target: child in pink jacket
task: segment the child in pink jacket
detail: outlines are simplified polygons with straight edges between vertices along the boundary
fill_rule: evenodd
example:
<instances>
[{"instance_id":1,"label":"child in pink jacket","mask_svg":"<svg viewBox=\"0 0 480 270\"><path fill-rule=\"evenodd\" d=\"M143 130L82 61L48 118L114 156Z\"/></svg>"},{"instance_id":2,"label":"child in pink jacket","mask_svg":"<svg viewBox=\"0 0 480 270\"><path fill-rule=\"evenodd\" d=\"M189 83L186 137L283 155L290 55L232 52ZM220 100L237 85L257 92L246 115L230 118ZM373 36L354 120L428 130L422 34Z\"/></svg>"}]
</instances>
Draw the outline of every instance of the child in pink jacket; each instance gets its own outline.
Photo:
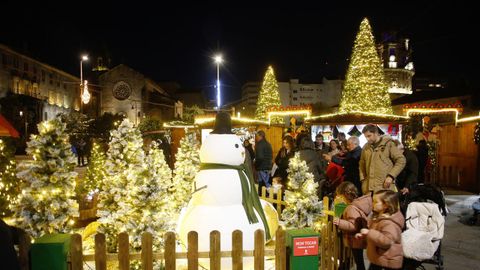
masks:
<instances>
[{"instance_id":1,"label":"child in pink jacket","mask_svg":"<svg viewBox=\"0 0 480 270\"><path fill-rule=\"evenodd\" d=\"M358 270L365 270L363 255L363 251L366 247L366 243L365 239L359 239L355 238L355 234L360 232L361 229L367 227L367 218L370 214L372 210L372 199L370 195L366 195L358 198L358 191L355 185L351 182L345 181L338 186L336 190L336 196L343 196L348 205L341 217L341 219L335 217L334 222L343 233L343 240L345 245L351 247L356 266Z\"/></svg>"},{"instance_id":2,"label":"child in pink jacket","mask_svg":"<svg viewBox=\"0 0 480 270\"><path fill-rule=\"evenodd\" d=\"M371 264L369 270L390 269L401 269L403 261L403 253L401 241L401 234L405 221L403 216L399 210L399 201L397 192L389 190L383 190L376 192L373 196L373 218L370 220L369 229L361 229L360 233L355 237L367 239L367 256Z\"/></svg>"}]
</instances>

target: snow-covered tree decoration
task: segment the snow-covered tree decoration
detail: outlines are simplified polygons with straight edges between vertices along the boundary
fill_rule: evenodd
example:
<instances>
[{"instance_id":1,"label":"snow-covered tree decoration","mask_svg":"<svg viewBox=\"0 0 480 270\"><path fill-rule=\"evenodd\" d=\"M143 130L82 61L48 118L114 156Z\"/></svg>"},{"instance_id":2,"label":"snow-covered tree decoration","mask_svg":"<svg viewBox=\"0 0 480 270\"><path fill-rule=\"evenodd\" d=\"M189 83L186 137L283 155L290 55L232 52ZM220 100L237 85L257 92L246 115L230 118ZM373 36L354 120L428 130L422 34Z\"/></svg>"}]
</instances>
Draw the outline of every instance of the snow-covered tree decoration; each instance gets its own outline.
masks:
<instances>
[{"instance_id":1,"label":"snow-covered tree decoration","mask_svg":"<svg viewBox=\"0 0 480 270\"><path fill-rule=\"evenodd\" d=\"M130 237L130 248L137 252L141 247L141 236L143 232L151 232L154 237L153 242L154 250L159 250L163 245L163 233L174 228L174 219L172 215L173 204L169 190L172 184L172 173L166 162L162 151L156 143L152 143L147 156L143 149L143 141L139 131L127 120L123 120L118 129L111 132L111 138L106 163L106 176L99 200L99 232L106 233L108 250L112 252L116 250L117 245L116 241L118 233L127 232ZM139 267L138 262L132 262L132 268Z\"/></svg>"},{"instance_id":2,"label":"snow-covered tree decoration","mask_svg":"<svg viewBox=\"0 0 480 270\"><path fill-rule=\"evenodd\" d=\"M16 175L16 164L14 156L14 151L4 140L0 139L0 218L3 217L10 216L12 213L12 208L16 203L18 199L19 187L20 182Z\"/></svg>"},{"instance_id":3,"label":"snow-covered tree decoration","mask_svg":"<svg viewBox=\"0 0 480 270\"><path fill-rule=\"evenodd\" d=\"M180 147L176 155L176 161L174 165L174 173L172 191L174 206L175 210L179 213L182 208L186 206L191 197L193 181L196 175L199 171L200 162L199 149L199 143L194 132L190 133L186 133L184 138L180 142Z\"/></svg>"},{"instance_id":4,"label":"snow-covered tree decoration","mask_svg":"<svg viewBox=\"0 0 480 270\"><path fill-rule=\"evenodd\" d=\"M130 212L131 212L130 193L131 182L136 180L137 177L142 177L142 174L145 170L145 155L142 148L143 141L139 130L133 127L133 124L126 118L116 130L111 131L111 139L109 143L109 148L107 152L107 158L105 163L106 175L103 188L99 195L98 211L99 221L101 224L99 227L99 232L105 233L107 240L107 247L109 251L115 251L117 246L116 240L118 233L127 231ZM137 189L142 187L134 187Z\"/></svg>"},{"instance_id":5,"label":"snow-covered tree decoration","mask_svg":"<svg viewBox=\"0 0 480 270\"><path fill-rule=\"evenodd\" d=\"M78 205L74 199L75 180L78 174L74 170L76 164L76 160L71 149L68 136L65 132L65 124L58 119L43 122L38 125L39 135L32 135L30 140L27 144L27 153L33 156L33 161L25 161L20 164L17 176L23 180L22 191L19 197L19 202L15 207L15 212L19 222L18 226L22 227L34 237L38 237L44 234L51 233L56 233L69 232L71 227L74 223L73 217L78 215Z\"/></svg>"},{"instance_id":6,"label":"snow-covered tree decoration","mask_svg":"<svg viewBox=\"0 0 480 270\"><path fill-rule=\"evenodd\" d=\"M300 160L299 153L296 153L294 158L290 159L288 171L288 187L285 193L286 208L282 213L281 218L287 228L295 228L314 227L314 223L320 218L322 208L322 204L318 199L317 192L318 184L314 182L314 175L308 172L308 167L305 161Z\"/></svg>"},{"instance_id":7,"label":"snow-covered tree decoration","mask_svg":"<svg viewBox=\"0 0 480 270\"><path fill-rule=\"evenodd\" d=\"M153 142L150 147L149 153L146 157L142 174L131 181L128 186L129 194L125 203L130 205L131 212L128 215L127 231L131 237L130 242L133 249L141 249L141 234L144 232L150 232L153 236L153 240L154 250L159 250L163 245L163 234L167 231L174 230L174 220L172 215L173 203L169 195L169 189L172 183L172 172L165 160L163 150L159 149L157 143Z\"/></svg>"}]
</instances>

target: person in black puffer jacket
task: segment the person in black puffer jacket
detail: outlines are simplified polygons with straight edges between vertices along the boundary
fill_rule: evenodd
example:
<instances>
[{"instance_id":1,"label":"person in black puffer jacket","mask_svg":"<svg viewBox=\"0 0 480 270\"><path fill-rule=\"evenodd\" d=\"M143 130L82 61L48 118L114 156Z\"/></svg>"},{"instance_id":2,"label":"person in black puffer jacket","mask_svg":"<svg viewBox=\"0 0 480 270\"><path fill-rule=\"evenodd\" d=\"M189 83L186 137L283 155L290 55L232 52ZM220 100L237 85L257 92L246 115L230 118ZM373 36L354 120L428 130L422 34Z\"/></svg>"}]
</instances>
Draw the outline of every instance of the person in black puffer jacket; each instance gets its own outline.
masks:
<instances>
[{"instance_id":1,"label":"person in black puffer jacket","mask_svg":"<svg viewBox=\"0 0 480 270\"><path fill-rule=\"evenodd\" d=\"M304 137L300 143L300 149L299 153L300 159L306 162L309 169L309 172L313 174L314 176L314 181L318 183L320 181L321 171L322 166L318 154L316 153L314 144L310 137Z\"/></svg>"}]
</instances>

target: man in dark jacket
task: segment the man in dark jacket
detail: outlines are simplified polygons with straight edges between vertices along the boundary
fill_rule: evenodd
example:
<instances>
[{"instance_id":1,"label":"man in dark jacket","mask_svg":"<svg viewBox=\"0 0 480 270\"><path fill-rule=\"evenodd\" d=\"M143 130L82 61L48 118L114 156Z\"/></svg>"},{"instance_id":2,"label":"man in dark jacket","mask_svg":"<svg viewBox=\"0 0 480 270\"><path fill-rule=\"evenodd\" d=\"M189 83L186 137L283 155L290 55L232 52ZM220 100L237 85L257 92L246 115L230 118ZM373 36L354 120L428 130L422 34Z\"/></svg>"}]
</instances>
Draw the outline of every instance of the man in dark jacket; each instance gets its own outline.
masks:
<instances>
[{"instance_id":1,"label":"man in dark jacket","mask_svg":"<svg viewBox=\"0 0 480 270\"><path fill-rule=\"evenodd\" d=\"M266 186L267 190L271 185L269 179L270 171L272 167L272 159L273 157L272 148L269 142L266 140L264 131L261 130L256 133L255 157L255 162L254 160L255 168L257 171L258 189L258 193L261 194L261 190L262 186Z\"/></svg>"},{"instance_id":2,"label":"man in dark jacket","mask_svg":"<svg viewBox=\"0 0 480 270\"><path fill-rule=\"evenodd\" d=\"M351 136L347 141L346 147L348 151L346 155L342 157L336 155L331 157L332 156L326 155L325 158L329 161L331 161L341 166L345 169L345 176L344 180L352 182L357 188L360 195L361 191L361 185L359 173L359 163L361 155L362 149L359 145L359 139L355 136Z\"/></svg>"},{"instance_id":3,"label":"man in dark jacket","mask_svg":"<svg viewBox=\"0 0 480 270\"><path fill-rule=\"evenodd\" d=\"M413 185L417 183L419 162L417 157L414 152L410 151L409 149L405 149L403 145L400 141L396 140L394 142L401 152L402 152L406 159L406 164L403 170L398 176L396 180L396 184L397 188L401 191L403 195L409 193L410 189Z\"/></svg>"}]
</instances>

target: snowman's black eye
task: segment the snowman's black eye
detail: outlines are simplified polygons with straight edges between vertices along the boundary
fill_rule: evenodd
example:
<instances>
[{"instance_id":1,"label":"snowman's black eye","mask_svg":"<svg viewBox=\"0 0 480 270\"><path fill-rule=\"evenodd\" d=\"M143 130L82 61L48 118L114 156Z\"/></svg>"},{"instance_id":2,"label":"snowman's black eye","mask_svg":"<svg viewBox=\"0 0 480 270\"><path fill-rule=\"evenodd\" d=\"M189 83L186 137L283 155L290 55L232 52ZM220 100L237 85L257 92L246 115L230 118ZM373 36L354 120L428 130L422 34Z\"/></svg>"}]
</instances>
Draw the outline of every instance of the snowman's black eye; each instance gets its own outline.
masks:
<instances>
[{"instance_id":1,"label":"snowman's black eye","mask_svg":"<svg viewBox=\"0 0 480 270\"><path fill-rule=\"evenodd\" d=\"M237 144L234 145L236 146L234 147L239 148L239 145Z\"/></svg>"}]
</instances>

